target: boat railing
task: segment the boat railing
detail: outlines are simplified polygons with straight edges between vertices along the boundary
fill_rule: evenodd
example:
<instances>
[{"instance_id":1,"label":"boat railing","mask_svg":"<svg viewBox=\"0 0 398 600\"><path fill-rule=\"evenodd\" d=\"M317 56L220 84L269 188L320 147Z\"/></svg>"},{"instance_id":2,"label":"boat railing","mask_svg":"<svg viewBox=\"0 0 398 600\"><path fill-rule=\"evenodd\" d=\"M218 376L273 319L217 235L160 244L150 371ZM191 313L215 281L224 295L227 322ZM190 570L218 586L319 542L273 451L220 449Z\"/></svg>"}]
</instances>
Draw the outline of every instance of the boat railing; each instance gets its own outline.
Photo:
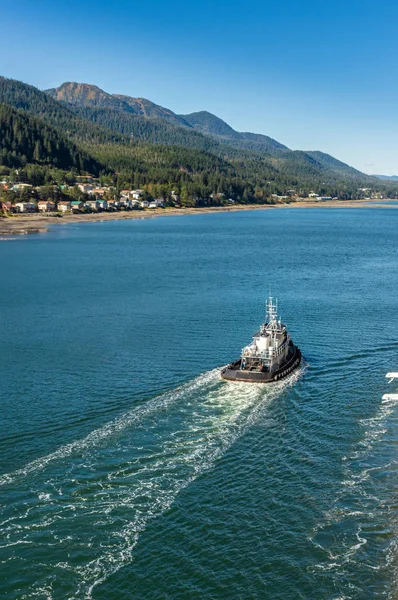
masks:
<instances>
[{"instance_id":1,"label":"boat railing","mask_svg":"<svg viewBox=\"0 0 398 600\"><path fill-rule=\"evenodd\" d=\"M282 345L276 348L272 347L272 348L257 352L247 347L242 350L241 357L243 359L256 359L260 358L263 360L268 360L276 357L283 353L290 341L290 336L287 336L286 340L284 341Z\"/></svg>"},{"instance_id":2,"label":"boat railing","mask_svg":"<svg viewBox=\"0 0 398 600\"><path fill-rule=\"evenodd\" d=\"M268 349L261 352L258 354L262 357L261 358L266 360L277 357L278 356L283 353L287 346L289 342L288 338L283 344L276 349L272 347L269 351Z\"/></svg>"}]
</instances>

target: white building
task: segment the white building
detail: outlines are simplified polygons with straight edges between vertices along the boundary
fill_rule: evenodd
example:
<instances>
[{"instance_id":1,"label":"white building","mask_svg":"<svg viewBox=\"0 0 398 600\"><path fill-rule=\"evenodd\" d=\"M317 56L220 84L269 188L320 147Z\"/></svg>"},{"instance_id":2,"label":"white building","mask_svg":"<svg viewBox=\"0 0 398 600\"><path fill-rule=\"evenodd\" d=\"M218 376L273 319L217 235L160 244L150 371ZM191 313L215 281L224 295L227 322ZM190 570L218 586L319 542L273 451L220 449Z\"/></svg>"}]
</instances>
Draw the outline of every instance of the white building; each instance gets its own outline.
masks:
<instances>
[{"instance_id":1,"label":"white building","mask_svg":"<svg viewBox=\"0 0 398 600\"><path fill-rule=\"evenodd\" d=\"M137 200L141 198L144 192L144 190L140 189L136 189L138 190L131 190L130 194L133 199Z\"/></svg>"},{"instance_id":2,"label":"white building","mask_svg":"<svg viewBox=\"0 0 398 600\"><path fill-rule=\"evenodd\" d=\"M41 212L50 212L55 210L55 203L51 201L42 200L38 202L38 210Z\"/></svg>"},{"instance_id":3,"label":"white building","mask_svg":"<svg viewBox=\"0 0 398 600\"><path fill-rule=\"evenodd\" d=\"M97 200L88 200L87 202L86 200L85 206L89 208L93 211L98 211L100 207L100 202Z\"/></svg>"},{"instance_id":4,"label":"white building","mask_svg":"<svg viewBox=\"0 0 398 600\"><path fill-rule=\"evenodd\" d=\"M164 202L163 198L158 198L156 199L155 199L150 202L148 207L151 208L159 208L164 206Z\"/></svg>"},{"instance_id":5,"label":"white building","mask_svg":"<svg viewBox=\"0 0 398 600\"><path fill-rule=\"evenodd\" d=\"M15 204L16 210L21 213L31 212L35 212L36 208L36 206L34 202L19 202Z\"/></svg>"},{"instance_id":6,"label":"white building","mask_svg":"<svg viewBox=\"0 0 398 600\"><path fill-rule=\"evenodd\" d=\"M59 201L58 204L58 211L62 212L66 212L71 210L71 202L69 201Z\"/></svg>"}]
</instances>

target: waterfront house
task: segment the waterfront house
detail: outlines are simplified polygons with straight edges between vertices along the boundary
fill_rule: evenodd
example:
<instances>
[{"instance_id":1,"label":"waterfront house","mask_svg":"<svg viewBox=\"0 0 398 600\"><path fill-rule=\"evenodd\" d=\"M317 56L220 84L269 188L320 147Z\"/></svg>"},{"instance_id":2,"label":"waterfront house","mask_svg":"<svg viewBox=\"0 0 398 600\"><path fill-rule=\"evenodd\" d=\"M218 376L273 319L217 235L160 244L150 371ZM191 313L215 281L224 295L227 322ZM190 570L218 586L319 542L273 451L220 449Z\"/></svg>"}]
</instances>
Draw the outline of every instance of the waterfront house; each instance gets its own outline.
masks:
<instances>
[{"instance_id":1,"label":"waterfront house","mask_svg":"<svg viewBox=\"0 0 398 600\"><path fill-rule=\"evenodd\" d=\"M34 202L19 202L15 204L15 205L17 212L24 213L31 213L36 211L36 206Z\"/></svg>"},{"instance_id":2,"label":"waterfront house","mask_svg":"<svg viewBox=\"0 0 398 600\"><path fill-rule=\"evenodd\" d=\"M72 202L63 200L58 202L58 211L62 212L66 212L71 210L71 203Z\"/></svg>"},{"instance_id":3,"label":"waterfront house","mask_svg":"<svg viewBox=\"0 0 398 600\"><path fill-rule=\"evenodd\" d=\"M163 198L158 198L149 202L149 208L159 208L164 206L164 202Z\"/></svg>"},{"instance_id":4,"label":"waterfront house","mask_svg":"<svg viewBox=\"0 0 398 600\"><path fill-rule=\"evenodd\" d=\"M99 201L95 199L96 200L89 200L85 202L85 206L91 210L95 212L97 212L100 208L100 203Z\"/></svg>"},{"instance_id":5,"label":"waterfront house","mask_svg":"<svg viewBox=\"0 0 398 600\"><path fill-rule=\"evenodd\" d=\"M108 204L107 200L101 199L98 200L99 208L99 209L103 210L107 210L108 208Z\"/></svg>"},{"instance_id":6,"label":"waterfront house","mask_svg":"<svg viewBox=\"0 0 398 600\"><path fill-rule=\"evenodd\" d=\"M142 209L143 208L148 208L149 206L149 202L146 200L144 200L139 203Z\"/></svg>"},{"instance_id":7,"label":"waterfront house","mask_svg":"<svg viewBox=\"0 0 398 600\"><path fill-rule=\"evenodd\" d=\"M112 199L111 199L109 200L108 201L108 210L118 210L118 202L116 200Z\"/></svg>"},{"instance_id":8,"label":"waterfront house","mask_svg":"<svg viewBox=\"0 0 398 600\"><path fill-rule=\"evenodd\" d=\"M52 201L46 200L42 200L40 201L39 201L37 206L39 212L50 212L55 210L55 203Z\"/></svg>"},{"instance_id":9,"label":"waterfront house","mask_svg":"<svg viewBox=\"0 0 398 600\"><path fill-rule=\"evenodd\" d=\"M83 202L78 200L75 200L71 202L71 205L72 211L79 211L83 210L84 206L84 204Z\"/></svg>"},{"instance_id":10,"label":"waterfront house","mask_svg":"<svg viewBox=\"0 0 398 600\"><path fill-rule=\"evenodd\" d=\"M139 200L142 196L144 192L145 191L141 189L137 189L135 190L131 190L130 194L133 200Z\"/></svg>"}]
</instances>

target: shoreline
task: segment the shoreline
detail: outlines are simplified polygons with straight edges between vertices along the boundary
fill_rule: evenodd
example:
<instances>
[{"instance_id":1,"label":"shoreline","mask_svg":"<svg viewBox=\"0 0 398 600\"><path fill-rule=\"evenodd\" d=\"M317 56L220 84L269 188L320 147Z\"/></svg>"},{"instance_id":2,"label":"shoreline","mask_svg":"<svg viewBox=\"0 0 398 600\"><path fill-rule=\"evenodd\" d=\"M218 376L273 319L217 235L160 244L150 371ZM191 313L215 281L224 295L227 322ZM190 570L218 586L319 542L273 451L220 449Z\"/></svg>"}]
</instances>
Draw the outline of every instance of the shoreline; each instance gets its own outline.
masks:
<instances>
[{"instance_id":1,"label":"shoreline","mask_svg":"<svg viewBox=\"0 0 398 600\"><path fill-rule=\"evenodd\" d=\"M100 222L118 220L155 218L165 216L180 216L198 214L233 212L252 210L264 210L296 208L398 208L398 205L387 206L389 202L396 202L396 199L376 200L365 200L339 201L312 201L294 202L283 204L257 205L242 205L204 208L177 208L155 209L140 211L127 211L108 213L70 214L60 217L37 213L7 217L0 217L0 241L9 241L13 239L5 236L47 232L52 225L63 225L71 223L92 222Z\"/></svg>"}]
</instances>

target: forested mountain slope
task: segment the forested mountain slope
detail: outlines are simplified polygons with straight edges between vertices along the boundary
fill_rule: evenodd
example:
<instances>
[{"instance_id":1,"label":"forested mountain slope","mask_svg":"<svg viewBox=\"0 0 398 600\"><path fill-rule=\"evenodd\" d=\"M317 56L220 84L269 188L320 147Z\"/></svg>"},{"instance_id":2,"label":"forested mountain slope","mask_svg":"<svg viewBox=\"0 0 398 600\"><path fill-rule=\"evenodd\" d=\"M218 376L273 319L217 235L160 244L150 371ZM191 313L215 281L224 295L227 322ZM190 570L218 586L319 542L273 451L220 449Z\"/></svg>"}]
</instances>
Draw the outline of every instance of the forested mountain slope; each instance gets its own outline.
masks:
<instances>
[{"instance_id":1,"label":"forested mountain slope","mask_svg":"<svg viewBox=\"0 0 398 600\"><path fill-rule=\"evenodd\" d=\"M33 164L49 166L64 170L75 170L80 173L87 172L97 175L105 168L85 151L79 148L71 141L63 136L59 132L37 119L29 115L4 104L0 104L0 164L12 168L24 167L28 164Z\"/></svg>"},{"instance_id":2,"label":"forested mountain slope","mask_svg":"<svg viewBox=\"0 0 398 600\"><path fill-rule=\"evenodd\" d=\"M0 77L0 102L21 111L18 115L5 111L4 137L0 144L4 165L8 167L26 164L46 165L59 169L105 174L120 185L155 186L158 194L167 194L174 190L195 204L228 197L239 202L264 202L275 201L275 195L283 196L293 189L296 195L306 196L309 192L346 199L357 197L359 188L365 187L391 195L396 193L396 184L369 177L326 154L316 151L307 152L290 150L272 138L259 134L237 132L221 119L204 111L188 115L178 115L147 100L120 95L108 94L96 86L69 83L46 93L24 83ZM13 134L9 125L11 118L22 124L16 131L25 130L25 135ZM46 172L44 176L47 181L53 178L53 174ZM63 180L58 172L56 180ZM46 143L51 137L53 145ZM50 129L41 129L40 124Z\"/></svg>"},{"instance_id":3,"label":"forested mountain slope","mask_svg":"<svg viewBox=\"0 0 398 600\"><path fill-rule=\"evenodd\" d=\"M102 128L95 125L86 120L79 117L62 104L43 92L32 86L15 80L0 77L0 102L25 111L39 118L50 126L60 128L65 135L87 141L97 142L122 143L123 137L108 129Z\"/></svg>"},{"instance_id":4,"label":"forested mountain slope","mask_svg":"<svg viewBox=\"0 0 398 600\"><path fill-rule=\"evenodd\" d=\"M316 168L328 170L350 179L364 180L368 177L342 162L320 151L293 151L273 138L262 134L236 131L227 123L215 115L205 110L193 113L178 115L172 111L143 98L136 98L119 94L110 94L94 85L71 82L66 82L60 86L46 91L48 95L62 103L81 117L103 128L107 128L135 139L158 144L177 145L209 151L226 158L237 159L240 153L244 152L246 157L251 158L253 153L280 158L279 167L283 169L292 169L296 173L308 167L307 174L312 174Z\"/></svg>"}]
</instances>

